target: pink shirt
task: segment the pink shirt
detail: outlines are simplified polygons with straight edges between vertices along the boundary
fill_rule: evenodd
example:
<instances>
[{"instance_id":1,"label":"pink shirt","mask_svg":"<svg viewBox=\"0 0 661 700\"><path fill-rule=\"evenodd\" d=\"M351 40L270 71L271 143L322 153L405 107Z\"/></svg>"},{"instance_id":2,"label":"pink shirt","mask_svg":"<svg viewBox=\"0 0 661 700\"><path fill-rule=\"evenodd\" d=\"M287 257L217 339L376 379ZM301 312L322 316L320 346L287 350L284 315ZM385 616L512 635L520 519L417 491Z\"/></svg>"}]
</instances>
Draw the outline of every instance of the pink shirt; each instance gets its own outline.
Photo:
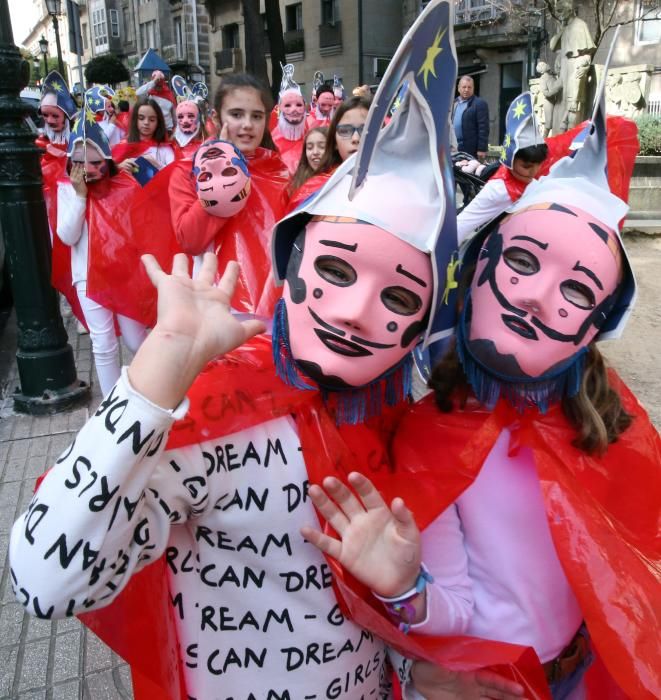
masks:
<instances>
[{"instance_id":1,"label":"pink shirt","mask_svg":"<svg viewBox=\"0 0 661 700\"><path fill-rule=\"evenodd\" d=\"M501 433L477 478L458 500L423 532L423 560L436 579L428 589L428 619L415 627L417 632L425 634L462 634L532 646L542 662L555 658L570 641L582 622L582 613L562 569L551 538L540 484L531 450L522 447L508 456L510 433L506 428Z\"/></svg>"}]
</instances>

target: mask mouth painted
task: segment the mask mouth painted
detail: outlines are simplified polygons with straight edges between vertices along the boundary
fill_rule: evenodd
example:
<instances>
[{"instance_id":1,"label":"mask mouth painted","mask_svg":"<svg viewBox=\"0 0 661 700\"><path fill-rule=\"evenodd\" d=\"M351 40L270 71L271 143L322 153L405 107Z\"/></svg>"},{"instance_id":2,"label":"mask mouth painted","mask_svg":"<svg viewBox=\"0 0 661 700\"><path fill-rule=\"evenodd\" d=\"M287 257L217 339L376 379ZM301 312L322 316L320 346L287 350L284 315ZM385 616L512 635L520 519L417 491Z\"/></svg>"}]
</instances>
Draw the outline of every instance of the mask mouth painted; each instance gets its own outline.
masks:
<instances>
[{"instance_id":1,"label":"mask mouth painted","mask_svg":"<svg viewBox=\"0 0 661 700\"><path fill-rule=\"evenodd\" d=\"M349 357L365 357L373 354L372 352L354 342L349 341L331 332L315 328L314 331L319 339L328 349L337 354Z\"/></svg>"},{"instance_id":2,"label":"mask mouth painted","mask_svg":"<svg viewBox=\"0 0 661 700\"><path fill-rule=\"evenodd\" d=\"M531 340L538 340L538 335L532 326L522 319L516 316L503 314L501 318L504 324L511 330L525 338Z\"/></svg>"}]
</instances>

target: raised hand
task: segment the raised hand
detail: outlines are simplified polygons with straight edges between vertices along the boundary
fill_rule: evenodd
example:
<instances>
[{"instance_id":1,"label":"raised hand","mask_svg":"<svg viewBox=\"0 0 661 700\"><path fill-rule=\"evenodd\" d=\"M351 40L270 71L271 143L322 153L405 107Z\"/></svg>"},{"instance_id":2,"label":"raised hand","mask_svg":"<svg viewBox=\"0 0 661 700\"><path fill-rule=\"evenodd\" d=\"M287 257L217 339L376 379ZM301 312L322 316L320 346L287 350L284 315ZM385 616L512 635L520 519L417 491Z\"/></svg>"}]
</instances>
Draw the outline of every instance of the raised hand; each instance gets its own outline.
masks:
<instances>
[{"instance_id":1,"label":"raised hand","mask_svg":"<svg viewBox=\"0 0 661 700\"><path fill-rule=\"evenodd\" d=\"M265 330L264 323L256 320L239 321L230 311L230 303L239 274L238 263L229 263L216 287L217 260L214 254L206 252L197 279L191 279L188 272L188 257L182 254L175 256L170 276L162 270L153 256L145 255L143 260L147 273L158 292L157 323L137 353L129 369L129 377L133 387L152 402L165 408L172 408L179 403L194 380L207 362L234 349L255 335Z\"/></svg>"},{"instance_id":2,"label":"raised hand","mask_svg":"<svg viewBox=\"0 0 661 700\"><path fill-rule=\"evenodd\" d=\"M415 689L427 700L521 700L524 695L524 689L517 683L504 678L494 673L486 671L468 672L451 671L430 663L418 661L413 664L411 674Z\"/></svg>"},{"instance_id":3,"label":"raised hand","mask_svg":"<svg viewBox=\"0 0 661 700\"><path fill-rule=\"evenodd\" d=\"M379 595L385 597L394 597L405 593L414 586L420 570L421 558L420 534L412 516L401 498L395 498L389 508L370 480L355 471L347 477L357 496L339 480L328 476L323 482L323 488L317 485L310 486L309 496L320 513L340 537L334 538L310 527L301 528L303 536L322 551L333 557L357 578Z\"/></svg>"},{"instance_id":4,"label":"raised hand","mask_svg":"<svg viewBox=\"0 0 661 700\"><path fill-rule=\"evenodd\" d=\"M72 162L71 171L69 177L76 194L80 197L86 198L87 194L87 187L85 179L85 172L84 165L81 163Z\"/></svg>"}]
</instances>

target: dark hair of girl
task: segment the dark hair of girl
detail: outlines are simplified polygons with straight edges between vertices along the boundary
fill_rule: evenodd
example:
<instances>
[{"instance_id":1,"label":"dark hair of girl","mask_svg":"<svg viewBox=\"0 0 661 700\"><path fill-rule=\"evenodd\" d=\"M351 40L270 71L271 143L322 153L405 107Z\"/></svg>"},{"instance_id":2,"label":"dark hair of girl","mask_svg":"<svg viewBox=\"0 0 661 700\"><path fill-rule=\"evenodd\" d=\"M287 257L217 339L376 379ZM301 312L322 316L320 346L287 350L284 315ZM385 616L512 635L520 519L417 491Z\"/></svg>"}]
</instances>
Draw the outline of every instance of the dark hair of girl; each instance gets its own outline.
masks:
<instances>
[{"instance_id":1,"label":"dark hair of girl","mask_svg":"<svg viewBox=\"0 0 661 700\"><path fill-rule=\"evenodd\" d=\"M369 110L371 103L371 99L363 96L352 96L340 104L337 108L329 126L326 143L325 153L322 159L317 173L322 173L330 171L342 163L342 159L339 154L336 143L336 137L337 125L344 115L351 110L356 109L362 109Z\"/></svg>"},{"instance_id":2,"label":"dark hair of girl","mask_svg":"<svg viewBox=\"0 0 661 700\"><path fill-rule=\"evenodd\" d=\"M157 126L152 138L159 144L167 141L167 132L162 111L158 103L152 97L143 97L138 100L133 107L130 118L127 142L132 143L138 143L141 139L138 129L138 119L140 107L149 106L154 110L157 118Z\"/></svg>"},{"instance_id":3,"label":"dark hair of girl","mask_svg":"<svg viewBox=\"0 0 661 700\"><path fill-rule=\"evenodd\" d=\"M223 76L214 98L214 107L219 123L220 121L221 109L225 97L238 89L247 88L256 90L259 94L265 111L265 125L264 132L260 146L272 150L277 150L270 133L268 126L269 116L273 107L273 100L269 89L260 81L255 77L246 73L236 73Z\"/></svg>"},{"instance_id":4,"label":"dark hair of girl","mask_svg":"<svg viewBox=\"0 0 661 700\"><path fill-rule=\"evenodd\" d=\"M326 137L328 131L328 127L319 126L311 129L306 133L302 144L301 157L297 168L291 179L287 189L290 196L304 184L309 179L317 173L310 165L307 156L307 145L308 137L315 133L319 133Z\"/></svg>"},{"instance_id":5,"label":"dark hair of girl","mask_svg":"<svg viewBox=\"0 0 661 700\"><path fill-rule=\"evenodd\" d=\"M609 444L615 442L618 436L628 428L633 417L624 410L618 393L610 386L605 362L595 343L591 343L588 347L581 387L574 397L564 397L561 404L564 415L577 433L572 445L586 453L600 455L606 452ZM463 409L472 393L454 344L433 369L428 385L434 392L438 408L444 412L450 412L456 405ZM475 270L474 264L465 270L458 288L459 307L461 307Z\"/></svg>"},{"instance_id":6,"label":"dark hair of girl","mask_svg":"<svg viewBox=\"0 0 661 700\"><path fill-rule=\"evenodd\" d=\"M542 144L532 145L518 150L514 156L514 160L520 159L522 161L526 163L542 163L546 158L548 154L548 148L547 144L543 143Z\"/></svg>"}]
</instances>

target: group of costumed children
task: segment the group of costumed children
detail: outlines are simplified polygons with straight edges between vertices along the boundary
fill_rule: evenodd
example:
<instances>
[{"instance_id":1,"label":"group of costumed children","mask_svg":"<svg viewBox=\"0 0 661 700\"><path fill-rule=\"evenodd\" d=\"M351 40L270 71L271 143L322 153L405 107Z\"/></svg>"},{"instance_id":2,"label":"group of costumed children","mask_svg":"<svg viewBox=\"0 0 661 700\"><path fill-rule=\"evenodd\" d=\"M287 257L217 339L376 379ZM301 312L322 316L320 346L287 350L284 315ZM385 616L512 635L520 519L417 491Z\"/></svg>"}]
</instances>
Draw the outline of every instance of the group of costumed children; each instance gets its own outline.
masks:
<instances>
[{"instance_id":1,"label":"group of costumed children","mask_svg":"<svg viewBox=\"0 0 661 700\"><path fill-rule=\"evenodd\" d=\"M490 223L458 244L447 125L457 67L452 34L452 2L432 0L402 41L368 114L360 152L344 161L318 192L285 217L277 185L287 181L287 168L266 144L267 103L259 85L246 75L226 79L215 102L223 137L206 141L193 156L163 169L142 190L126 172L118 172L93 117L83 112L72 129L57 196L54 236L68 246L75 290L93 336L131 320L143 337L129 368L106 370L103 402L43 479L11 533L10 557L13 591L30 613L48 619L77 615L131 664L135 698L223 698L470 698L657 698L661 696L659 550L659 438L643 409L615 372L606 367L595 342L620 335L635 301L636 284L620 234L637 138L632 122L606 151L607 124L598 95L593 119L583 127L582 148L557 160L546 177L533 181ZM428 397L411 404L412 350L422 340L434 362ZM143 263L157 296L148 294L137 258L154 238L168 235L175 244L155 245ZM387 127L380 127L404 79L409 86ZM109 239L127 216L134 240ZM135 190L131 211L117 203Z\"/></svg>"}]
</instances>

